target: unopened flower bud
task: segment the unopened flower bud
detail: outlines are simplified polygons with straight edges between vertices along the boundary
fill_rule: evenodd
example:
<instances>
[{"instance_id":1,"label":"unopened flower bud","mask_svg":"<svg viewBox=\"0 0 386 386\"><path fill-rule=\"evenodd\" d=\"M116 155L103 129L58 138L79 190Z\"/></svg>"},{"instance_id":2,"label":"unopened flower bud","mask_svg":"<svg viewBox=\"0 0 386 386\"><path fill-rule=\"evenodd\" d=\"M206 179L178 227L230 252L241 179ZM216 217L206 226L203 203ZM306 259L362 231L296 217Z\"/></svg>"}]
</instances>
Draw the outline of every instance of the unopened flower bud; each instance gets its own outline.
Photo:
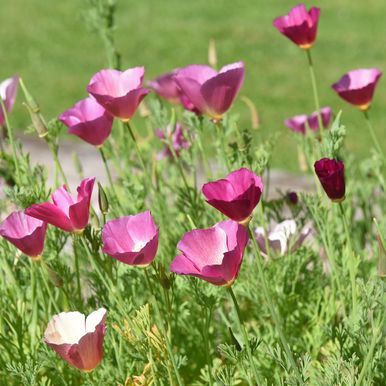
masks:
<instances>
[{"instance_id":1,"label":"unopened flower bud","mask_svg":"<svg viewBox=\"0 0 386 386\"><path fill-rule=\"evenodd\" d=\"M109 204L106 193L105 192L101 184L98 181L98 200L99 208L102 214L106 215L108 213L109 209Z\"/></svg>"},{"instance_id":2,"label":"unopened flower bud","mask_svg":"<svg viewBox=\"0 0 386 386\"><path fill-rule=\"evenodd\" d=\"M169 290L171 286L171 283L169 275L166 273L164 268L161 264L159 267L159 273L160 283L164 289Z\"/></svg>"},{"instance_id":3,"label":"unopened flower bud","mask_svg":"<svg viewBox=\"0 0 386 386\"><path fill-rule=\"evenodd\" d=\"M36 130L40 138L45 137L48 133L46 122L40 112L40 108L38 104L26 88L24 82L20 77L20 85L25 97L25 101L24 105L27 109L31 117L32 123Z\"/></svg>"},{"instance_id":4,"label":"unopened flower bud","mask_svg":"<svg viewBox=\"0 0 386 386\"><path fill-rule=\"evenodd\" d=\"M38 112L34 112L32 108L26 103L22 103L27 109L29 113L31 118L32 124L34 127L40 138L41 138L45 137L48 133L47 126L42 115Z\"/></svg>"}]
</instances>

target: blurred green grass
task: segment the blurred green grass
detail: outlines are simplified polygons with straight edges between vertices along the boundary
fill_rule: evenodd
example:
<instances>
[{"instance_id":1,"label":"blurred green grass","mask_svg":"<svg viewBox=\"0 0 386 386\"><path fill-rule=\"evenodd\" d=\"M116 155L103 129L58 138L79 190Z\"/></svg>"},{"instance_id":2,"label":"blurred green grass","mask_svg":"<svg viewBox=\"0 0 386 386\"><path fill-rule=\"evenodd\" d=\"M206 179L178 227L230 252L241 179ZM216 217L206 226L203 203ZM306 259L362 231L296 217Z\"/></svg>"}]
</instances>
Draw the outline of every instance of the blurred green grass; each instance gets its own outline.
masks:
<instances>
[{"instance_id":1,"label":"blurred green grass","mask_svg":"<svg viewBox=\"0 0 386 386\"><path fill-rule=\"evenodd\" d=\"M145 0L141 1L119 0L118 5L116 40L117 47L122 56L123 68L138 65L144 65L150 78L176 67L194 63L207 63L208 39L215 38L220 65L243 59L246 66L246 81L241 92L256 104L265 134L278 130L282 133L274 154L274 166L297 170L297 158L295 141L281 122L292 115L314 111L311 86L304 53L272 27L272 21L276 16L284 14L298 2L287 0L278 1L256 0L197 0L190 2L179 0ZM85 88L92 74L107 65L103 45L98 36L87 28L81 15L86 6L86 0L51 1L43 0L2 1L0 8L0 80L17 72L24 77L34 95L38 98L44 113L48 117L56 116L86 94ZM368 155L371 144L365 123L358 112L338 99L329 86L345 72L354 68L375 66L386 69L386 36L384 32L384 16L386 12L386 0L368 0L364 2L348 0L305 2L308 7L313 4L322 8L318 37L313 53L322 105L331 105L334 111L343 110L343 120L348 132L347 143L350 151L362 157ZM386 87L385 80L381 80L371 112L379 139L384 142ZM24 128L30 121L19 102L12 115L13 125ZM241 112L242 126L249 124L248 108L239 99L233 111Z\"/></svg>"}]
</instances>

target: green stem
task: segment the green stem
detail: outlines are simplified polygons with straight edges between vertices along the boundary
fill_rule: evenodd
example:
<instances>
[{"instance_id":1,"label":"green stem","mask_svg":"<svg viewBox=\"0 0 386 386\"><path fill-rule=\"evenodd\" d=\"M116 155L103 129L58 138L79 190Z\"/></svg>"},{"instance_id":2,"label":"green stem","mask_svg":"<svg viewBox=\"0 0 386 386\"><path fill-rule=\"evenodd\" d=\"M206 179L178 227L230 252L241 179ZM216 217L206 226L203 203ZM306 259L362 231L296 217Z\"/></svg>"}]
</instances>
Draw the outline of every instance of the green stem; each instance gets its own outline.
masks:
<instances>
[{"instance_id":1,"label":"green stem","mask_svg":"<svg viewBox=\"0 0 386 386\"><path fill-rule=\"evenodd\" d=\"M19 183L21 182L21 178L17 157L16 146L14 141L13 132L12 128L9 122L8 116L4 103L3 99L0 96L0 102L7 130L9 141L11 145L13 155L13 159L16 171L17 182Z\"/></svg>"},{"instance_id":2,"label":"green stem","mask_svg":"<svg viewBox=\"0 0 386 386\"><path fill-rule=\"evenodd\" d=\"M373 141L374 145L381 156L385 159L385 155L377 138L373 127L371 122L368 110L364 110L366 111L363 111L366 122L371 136Z\"/></svg>"},{"instance_id":3,"label":"green stem","mask_svg":"<svg viewBox=\"0 0 386 386\"><path fill-rule=\"evenodd\" d=\"M180 175L182 179L186 190L189 196L190 196L190 188L182 166L180 160L175 151L172 143L170 139L166 141L169 148L172 154L174 160L176 164L179 171Z\"/></svg>"},{"instance_id":4,"label":"green stem","mask_svg":"<svg viewBox=\"0 0 386 386\"><path fill-rule=\"evenodd\" d=\"M31 292L32 313L31 328L31 351L33 352L36 340L37 322L37 314L38 310L37 297L36 291L37 289L36 282L35 263L31 260L30 274L31 286L32 291Z\"/></svg>"},{"instance_id":5,"label":"green stem","mask_svg":"<svg viewBox=\"0 0 386 386\"><path fill-rule=\"evenodd\" d=\"M130 124L129 121L124 122L124 123L128 129L129 133L134 144L137 156L141 164L141 166L146 177L148 175L146 167L140 151L137 141Z\"/></svg>"},{"instance_id":6,"label":"green stem","mask_svg":"<svg viewBox=\"0 0 386 386\"><path fill-rule=\"evenodd\" d=\"M343 205L340 201L339 206L346 235L347 243L351 257L349 261L349 269L351 285L352 304L353 310L352 309L353 315L356 315L357 307L356 281L355 274L355 254L352 246L350 233L346 216Z\"/></svg>"},{"instance_id":7,"label":"green stem","mask_svg":"<svg viewBox=\"0 0 386 386\"><path fill-rule=\"evenodd\" d=\"M51 140L46 137L46 140L55 162L56 168L59 172L61 175L63 183L65 184L68 190L70 189L69 184L61 164L58 156L58 152L56 147L52 142ZM57 180L56 183L57 185Z\"/></svg>"},{"instance_id":8,"label":"green stem","mask_svg":"<svg viewBox=\"0 0 386 386\"><path fill-rule=\"evenodd\" d=\"M74 267L76 276L77 290L77 295L80 307L82 304L81 286L80 277L80 271L79 258L76 244L77 242L78 236L74 235L73 240L74 263Z\"/></svg>"},{"instance_id":9,"label":"green stem","mask_svg":"<svg viewBox=\"0 0 386 386\"><path fill-rule=\"evenodd\" d=\"M209 386L213 386L212 369L212 364L210 355L209 334L209 328L211 319L212 311L210 308L207 312L206 308L204 309L205 315L205 320L203 332L205 348L206 359L208 367L209 381Z\"/></svg>"},{"instance_id":10,"label":"green stem","mask_svg":"<svg viewBox=\"0 0 386 386\"><path fill-rule=\"evenodd\" d=\"M361 386L364 379L371 363L371 361L373 357L375 347L378 341L382 334L382 327L384 320L383 318L382 324L380 326L376 326L373 330L373 336L366 356L363 365L362 369L360 373L357 381L355 385L357 386Z\"/></svg>"},{"instance_id":11,"label":"green stem","mask_svg":"<svg viewBox=\"0 0 386 386\"><path fill-rule=\"evenodd\" d=\"M217 134L220 141L221 153L222 159L229 173L231 169L228 158L226 154L225 134L224 126L222 120L219 120L214 122L215 125L217 130Z\"/></svg>"},{"instance_id":12,"label":"green stem","mask_svg":"<svg viewBox=\"0 0 386 386\"><path fill-rule=\"evenodd\" d=\"M161 320L161 313L156 299L154 290L149 277L148 272L146 267L144 271L146 281L153 301L153 305L156 311L157 316L160 322L160 325L162 329L161 333L162 333L165 339L166 344L169 357L179 386L183 385L174 356L171 344L170 339L167 333L167 329L164 324Z\"/></svg>"},{"instance_id":13,"label":"green stem","mask_svg":"<svg viewBox=\"0 0 386 386\"><path fill-rule=\"evenodd\" d=\"M331 251L329 239L330 238L325 236L328 231L323 227L321 221L319 220L318 213L314 211L311 207L308 207L308 210L310 210L312 217L315 222L316 226L318 230L318 233L321 237L324 249L326 253L327 258L331 265L331 280L333 299L332 299L335 306L335 303L336 291L340 297L343 293L340 281L340 277L337 264L335 260L335 256L329 251ZM344 301L340 301L344 308L342 308L345 315Z\"/></svg>"},{"instance_id":14,"label":"green stem","mask_svg":"<svg viewBox=\"0 0 386 386\"><path fill-rule=\"evenodd\" d=\"M196 139L196 141L200 152L206 177L209 178L212 176L210 167L207 159L206 154L203 147L201 139L201 136L203 132L203 117L201 117L199 118L200 122L199 132Z\"/></svg>"},{"instance_id":15,"label":"green stem","mask_svg":"<svg viewBox=\"0 0 386 386\"><path fill-rule=\"evenodd\" d=\"M247 332L244 325L242 321L240 309L236 298L234 293L232 289L232 287L227 287L228 291L231 297L236 311L237 317L237 319L238 329L242 332L244 341L244 345L247 351L247 354L250 362L250 366L253 373L255 379L256 385L259 385L260 383L258 374L251 350L250 346Z\"/></svg>"},{"instance_id":16,"label":"green stem","mask_svg":"<svg viewBox=\"0 0 386 386\"><path fill-rule=\"evenodd\" d=\"M39 266L41 275L43 282L44 285L46 289L51 303L57 314L60 312L55 300L48 283L46 278L44 268L45 268L45 264L43 260L42 259ZM38 264L40 263L38 262L37 262ZM46 311L49 312L49 310Z\"/></svg>"},{"instance_id":17,"label":"green stem","mask_svg":"<svg viewBox=\"0 0 386 386\"><path fill-rule=\"evenodd\" d=\"M297 366L293 355L282 329L282 325L280 316L277 311L271 296L267 285L263 268L262 263L262 259L261 254L252 230L249 225L249 234L256 255L256 259L258 270L259 280L262 286L263 294L265 298L269 308L276 327L277 332L279 336L281 343L285 351L290 364L293 369L298 380L299 384L303 384L303 381L301 375Z\"/></svg>"},{"instance_id":18,"label":"green stem","mask_svg":"<svg viewBox=\"0 0 386 386\"><path fill-rule=\"evenodd\" d=\"M106 172L109 182L111 189L116 197L117 197L117 193L116 193L112 177L108 164L105 154L101 146L100 148L98 149L102 159Z\"/></svg>"},{"instance_id":19,"label":"green stem","mask_svg":"<svg viewBox=\"0 0 386 386\"><path fill-rule=\"evenodd\" d=\"M308 50L305 50L307 56L310 75L312 86L315 105L317 111L317 115L319 127L320 130L324 129L323 128L323 123L321 115L320 106L317 87L316 79L314 70L312 58L310 49L306 49Z\"/></svg>"}]
</instances>

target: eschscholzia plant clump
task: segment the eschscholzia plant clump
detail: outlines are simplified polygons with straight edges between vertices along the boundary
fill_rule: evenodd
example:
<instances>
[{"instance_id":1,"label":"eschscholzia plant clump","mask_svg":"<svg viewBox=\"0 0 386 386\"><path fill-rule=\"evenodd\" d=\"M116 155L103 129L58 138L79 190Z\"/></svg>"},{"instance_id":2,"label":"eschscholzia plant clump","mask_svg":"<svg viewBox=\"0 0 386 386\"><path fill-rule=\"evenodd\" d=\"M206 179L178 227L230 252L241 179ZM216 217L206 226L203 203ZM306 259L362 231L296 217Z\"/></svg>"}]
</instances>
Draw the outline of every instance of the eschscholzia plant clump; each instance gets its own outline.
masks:
<instances>
[{"instance_id":1,"label":"eschscholzia plant clump","mask_svg":"<svg viewBox=\"0 0 386 386\"><path fill-rule=\"evenodd\" d=\"M276 106L277 114L270 117L249 94L252 87L264 98L275 100L275 82L266 90L251 82L250 71L271 79L293 65L291 59L280 53L283 66L272 66L270 75L227 52L230 63L223 65L223 43L216 54L214 40L210 41L209 64L171 63L169 71L151 80L147 74L161 74L161 68L133 67L122 71L121 64L140 58L121 58L114 42L116 9L114 1L89 1L93 29L103 38L109 66L95 73L88 84L75 85L74 94L88 91L81 100L68 101L54 113L55 119L46 116L26 78L12 77L0 83L0 126L4 134L0 148L0 294L0 383L11 386L28 385L171 385L316 385L386 385L384 330L384 274L386 243L386 192L384 144L377 140L369 115L382 72L374 68L351 71L332 86L340 97L360 110L368 125L361 133L375 142L359 157L355 152L351 119L335 106L326 106L325 96L333 96L328 78L316 72L312 56L321 16L320 8L297 5L287 14L272 21L276 29L303 50L288 49L296 55L304 51L308 66L294 68L298 80L310 74L310 89L302 90L302 114L285 119L291 117L292 89L286 87L286 105ZM48 166L45 157L29 157L13 124L18 107L15 102L18 83L33 127L53 159ZM81 162L83 154L75 154L73 166L63 161L75 135L92 146L81 146L91 163ZM281 152L299 162L299 170L280 172L277 156ZM318 70L340 65L318 54ZM252 37L250 41L265 55L271 55L263 40ZM245 107L238 110L239 101L245 102L252 117L250 126L244 118ZM270 22L255 26L256 35L273 28ZM141 45L157 59L157 50ZM272 131L277 127L284 133L281 137ZM254 129L259 114L262 126ZM285 72L276 76L282 82ZM130 35L128 43L137 44Z\"/></svg>"}]
</instances>

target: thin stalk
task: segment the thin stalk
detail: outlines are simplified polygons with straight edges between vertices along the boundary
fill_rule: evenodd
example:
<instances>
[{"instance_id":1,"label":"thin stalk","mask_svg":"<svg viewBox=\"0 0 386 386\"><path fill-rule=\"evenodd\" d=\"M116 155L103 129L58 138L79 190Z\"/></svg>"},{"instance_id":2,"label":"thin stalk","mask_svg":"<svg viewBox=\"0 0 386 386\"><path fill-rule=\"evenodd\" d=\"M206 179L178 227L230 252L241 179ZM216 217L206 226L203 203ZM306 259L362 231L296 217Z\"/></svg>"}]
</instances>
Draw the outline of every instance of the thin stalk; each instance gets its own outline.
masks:
<instances>
[{"instance_id":1,"label":"thin stalk","mask_svg":"<svg viewBox=\"0 0 386 386\"><path fill-rule=\"evenodd\" d=\"M99 278L106 288L107 291L112 294L115 301L123 316L126 313L122 305L124 302L121 295L119 290L112 280L106 272L105 270L101 271L98 264L98 260L100 260L99 256L99 252L95 253L91 250L84 237L83 236L80 240L86 250L89 257L90 263L94 270L97 274Z\"/></svg>"},{"instance_id":2,"label":"thin stalk","mask_svg":"<svg viewBox=\"0 0 386 386\"><path fill-rule=\"evenodd\" d=\"M356 315L357 305L357 301L355 272L355 268L353 259L355 256L355 254L352 246L350 233L347 220L343 206L343 205L340 201L339 206L346 235L347 242L350 252L352 258L350 259L349 264L349 269L351 285L352 304L353 310L353 315Z\"/></svg>"},{"instance_id":3,"label":"thin stalk","mask_svg":"<svg viewBox=\"0 0 386 386\"><path fill-rule=\"evenodd\" d=\"M74 236L73 238L73 242L74 262L74 266L76 278L77 288L77 295L79 303L79 305L82 305L81 285L80 278L80 273L79 258L77 249L76 244L77 240L77 236Z\"/></svg>"},{"instance_id":4,"label":"thin stalk","mask_svg":"<svg viewBox=\"0 0 386 386\"><path fill-rule=\"evenodd\" d=\"M12 128L9 122L8 116L4 103L3 99L0 97L0 102L7 130L9 141L11 145L13 157L13 159L16 171L17 182L21 183L19 182L21 181L20 177L21 178L18 161L17 158L16 146L14 141L13 132Z\"/></svg>"},{"instance_id":5,"label":"thin stalk","mask_svg":"<svg viewBox=\"0 0 386 386\"><path fill-rule=\"evenodd\" d=\"M282 325L280 316L277 311L271 296L267 285L263 268L262 263L262 258L255 238L252 230L250 226L248 228L250 237L256 256L257 265L258 269L259 280L262 286L263 294L265 298L269 308L276 327L277 332L279 336L281 343L286 353L287 358L289 361L293 369L298 380L299 384L303 384L303 381L301 375L297 366L293 355L282 329Z\"/></svg>"},{"instance_id":6,"label":"thin stalk","mask_svg":"<svg viewBox=\"0 0 386 386\"><path fill-rule=\"evenodd\" d=\"M58 313L60 312L48 283L46 278L44 269L45 265L44 261L42 261L41 260L40 265L38 261L39 266L41 275L43 282L44 285L47 291L50 301L51 302L56 313Z\"/></svg>"},{"instance_id":7,"label":"thin stalk","mask_svg":"<svg viewBox=\"0 0 386 386\"><path fill-rule=\"evenodd\" d=\"M343 294L339 279L340 277L337 271L337 266L334 255L330 251L330 244L325 236L325 231L316 213L312 209L308 208L311 212L313 218L317 227L319 235L321 235L321 237L324 249L327 255L328 260L331 265L331 279L333 298L333 302L335 303L336 292L338 292L338 296ZM345 315L345 310L344 305L343 310ZM342 301L343 306L345 301ZM337 286L337 290L336 287L334 287Z\"/></svg>"},{"instance_id":8,"label":"thin stalk","mask_svg":"<svg viewBox=\"0 0 386 386\"><path fill-rule=\"evenodd\" d=\"M183 385L183 382L180 376L176 362L173 354L172 347L170 341L170 339L167 333L167 330L164 324L161 320L161 314L160 310L158 306L157 300L154 294L155 293L148 274L147 268L145 268L144 271L146 282L152 297L153 303L155 309L162 328L162 333L165 339L168 353L170 361L171 361L175 376L177 380L178 385L181 386Z\"/></svg>"},{"instance_id":9,"label":"thin stalk","mask_svg":"<svg viewBox=\"0 0 386 386\"><path fill-rule=\"evenodd\" d=\"M382 334L382 327L384 319L383 320L381 326L376 326L373 330L373 336L366 356L363 365L362 369L360 373L357 381L355 385L357 386L361 386L364 379L368 370L370 365L373 358L374 350L379 338Z\"/></svg>"},{"instance_id":10,"label":"thin stalk","mask_svg":"<svg viewBox=\"0 0 386 386\"><path fill-rule=\"evenodd\" d=\"M242 321L240 309L235 295L232 289L232 287L228 287L227 289L232 299L236 312L237 316L236 320L238 325L238 329L242 332L244 341L244 345L247 351L247 353L249 360L251 369L253 373L255 379L256 385L260 384L258 373L253 358L250 346L247 332L244 325Z\"/></svg>"},{"instance_id":11,"label":"thin stalk","mask_svg":"<svg viewBox=\"0 0 386 386\"><path fill-rule=\"evenodd\" d=\"M105 167L106 172L109 182L111 189L116 197L117 197L117 193L116 193L112 177L104 151L102 147L98 147L100 148L98 149Z\"/></svg>"},{"instance_id":12,"label":"thin stalk","mask_svg":"<svg viewBox=\"0 0 386 386\"><path fill-rule=\"evenodd\" d=\"M31 351L33 352L36 340L37 320L38 306L37 301L37 297L36 290L37 292L35 266L34 262L31 260L30 274L31 286L32 291L31 292L32 313L31 328Z\"/></svg>"},{"instance_id":13,"label":"thin stalk","mask_svg":"<svg viewBox=\"0 0 386 386\"><path fill-rule=\"evenodd\" d=\"M226 167L228 172L230 172L231 168L226 154L225 133L224 126L222 120L219 120L214 122L215 125L217 130L217 134L220 141L221 146L221 154Z\"/></svg>"},{"instance_id":14,"label":"thin stalk","mask_svg":"<svg viewBox=\"0 0 386 386\"><path fill-rule=\"evenodd\" d=\"M58 156L58 152L56 146L50 141L52 140L47 139L47 143L50 150L54 159L55 164L57 169L61 175L63 183L65 184L68 189L70 189L67 179L61 164ZM57 177L57 172L56 175ZM57 185L57 180L56 183Z\"/></svg>"},{"instance_id":15,"label":"thin stalk","mask_svg":"<svg viewBox=\"0 0 386 386\"><path fill-rule=\"evenodd\" d=\"M363 112L369 131L373 141L374 145L379 153L383 158L384 160L385 156L385 155L379 142L377 138L372 124L370 118L368 110L363 111Z\"/></svg>"},{"instance_id":16,"label":"thin stalk","mask_svg":"<svg viewBox=\"0 0 386 386\"><path fill-rule=\"evenodd\" d=\"M209 328L212 314L212 310L210 308L207 312L205 308L205 320L203 332L205 348L206 359L208 367L209 379L209 386L213 386L212 370L212 366L210 354L209 335Z\"/></svg>"},{"instance_id":17,"label":"thin stalk","mask_svg":"<svg viewBox=\"0 0 386 386\"><path fill-rule=\"evenodd\" d=\"M312 86L315 105L317 111L317 115L319 128L321 131L323 128L323 124L320 109L320 105L319 101L317 85L316 80L313 63L310 49L306 49L308 50L305 50L308 62L309 69Z\"/></svg>"},{"instance_id":18,"label":"thin stalk","mask_svg":"<svg viewBox=\"0 0 386 386\"><path fill-rule=\"evenodd\" d=\"M211 171L206 155L205 151L204 151L201 139L201 136L203 132L203 117L201 117L199 118L200 122L199 132L196 139L196 140L199 150L201 154L203 164L206 177L209 178L212 176Z\"/></svg>"},{"instance_id":19,"label":"thin stalk","mask_svg":"<svg viewBox=\"0 0 386 386\"><path fill-rule=\"evenodd\" d=\"M127 127L132 140L134 144L137 156L141 164L141 166L145 175L147 176L147 170L143 159L141 153L136 139L130 124L129 121L125 121L127 122L124 122L125 126Z\"/></svg>"},{"instance_id":20,"label":"thin stalk","mask_svg":"<svg viewBox=\"0 0 386 386\"><path fill-rule=\"evenodd\" d=\"M166 141L166 142L172 154L174 160L176 164L179 171L180 175L182 179L186 190L187 190L188 194L190 194L190 188L182 166L180 160L180 159L177 155L170 140Z\"/></svg>"}]
</instances>

